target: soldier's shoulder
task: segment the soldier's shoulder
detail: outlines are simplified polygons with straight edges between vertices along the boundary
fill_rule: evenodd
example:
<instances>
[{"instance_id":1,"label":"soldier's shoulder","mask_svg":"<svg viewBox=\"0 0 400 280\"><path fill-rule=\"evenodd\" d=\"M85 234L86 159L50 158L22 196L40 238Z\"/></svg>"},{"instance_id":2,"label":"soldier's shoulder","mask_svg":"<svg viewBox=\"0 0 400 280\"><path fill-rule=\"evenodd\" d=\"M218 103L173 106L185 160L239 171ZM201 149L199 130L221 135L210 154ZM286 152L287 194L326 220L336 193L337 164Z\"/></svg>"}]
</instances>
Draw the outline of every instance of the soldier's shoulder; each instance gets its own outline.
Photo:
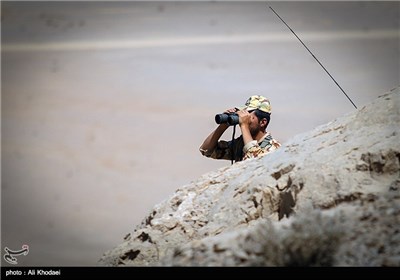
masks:
<instances>
[{"instance_id":1,"label":"soldier's shoulder","mask_svg":"<svg viewBox=\"0 0 400 280\"><path fill-rule=\"evenodd\" d=\"M273 146L273 147L278 148L281 146L281 143L275 139L274 139L270 133L269 132L260 144L260 147L263 148L268 149Z\"/></svg>"}]
</instances>

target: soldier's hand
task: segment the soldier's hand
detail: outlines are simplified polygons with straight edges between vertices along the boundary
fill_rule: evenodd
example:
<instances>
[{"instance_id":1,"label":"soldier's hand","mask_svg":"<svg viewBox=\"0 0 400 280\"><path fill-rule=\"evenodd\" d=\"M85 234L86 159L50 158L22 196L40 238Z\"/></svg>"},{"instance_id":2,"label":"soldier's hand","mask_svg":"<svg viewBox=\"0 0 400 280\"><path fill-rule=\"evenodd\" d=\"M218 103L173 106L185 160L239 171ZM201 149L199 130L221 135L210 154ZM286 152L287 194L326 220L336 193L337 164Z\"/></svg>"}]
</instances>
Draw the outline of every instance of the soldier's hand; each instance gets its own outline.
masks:
<instances>
[{"instance_id":1,"label":"soldier's hand","mask_svg":"<svg viewBox=\"0 0 400 280\"><path fill-rule=\"evenodd\" d=\"M223 112L229 114L237 112L237 109L235 108L231 108L226 110Z\"/></svg>"},{"instance_id":2,"label":"soldier's hand","mask_svg":"<svg viewBox=\"0 0 400 280\"><path fill-rule=\"evenodd\" d=\"M249 126L248 125L250 124L251 118L250 113L246 110L240 110L242 111L238 111L237 113L239 117L239 124L240 126L245 125Z\"/></svg>"}]
</instances>

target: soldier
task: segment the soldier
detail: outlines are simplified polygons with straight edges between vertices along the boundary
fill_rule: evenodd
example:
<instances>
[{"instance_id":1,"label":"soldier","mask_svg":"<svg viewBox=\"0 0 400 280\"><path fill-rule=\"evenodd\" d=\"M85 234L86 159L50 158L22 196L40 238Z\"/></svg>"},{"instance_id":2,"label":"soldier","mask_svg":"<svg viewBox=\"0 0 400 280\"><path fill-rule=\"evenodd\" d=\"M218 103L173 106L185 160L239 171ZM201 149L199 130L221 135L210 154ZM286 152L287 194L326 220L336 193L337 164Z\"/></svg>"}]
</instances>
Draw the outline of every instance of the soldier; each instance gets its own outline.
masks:
<instances>
[{"instance_id":1,"label":"soldier","mask_svg":"<svg viewBox=\"0 0 400 280\"><path fill-rule=\"evenodd\" d=\"M261 95L254 95L249 98L243 107L236 107L223 112L228 114L237 113L239 120L239 124L242 134L241 136L233 140L233 146L231 141L218 140L229 126L227 123L221 123L204 141L199 150L204 156L216 159L222 159L240 161L250 158L257 157L275 150L281 146L279 142L273 139L271 135L266 129L270 121L271 107L269 100Z\"/></svg>"}]
</instances>

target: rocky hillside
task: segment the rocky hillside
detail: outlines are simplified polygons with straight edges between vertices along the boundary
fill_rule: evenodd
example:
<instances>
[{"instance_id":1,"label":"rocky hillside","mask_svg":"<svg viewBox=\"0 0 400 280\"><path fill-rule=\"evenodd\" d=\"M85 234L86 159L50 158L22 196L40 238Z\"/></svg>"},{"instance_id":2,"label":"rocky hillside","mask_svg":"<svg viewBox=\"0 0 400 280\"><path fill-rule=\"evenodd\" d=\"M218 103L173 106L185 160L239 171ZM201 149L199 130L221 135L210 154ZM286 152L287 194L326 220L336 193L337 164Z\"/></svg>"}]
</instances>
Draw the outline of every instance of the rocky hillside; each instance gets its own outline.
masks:
<instances>
[{"instance_id":1,"label":"rocky hillside","mask_svg":"<svg viewBox=\"0 0 400 280\"><path fill-rule=\"evenodd\" d=\"M371 104L306 133L296 136L276 151L263 157L244 161L205 175L190 184L178 189L170 198L155 206L151 212L133 232L125 236L123 243L103 255L98 264L110 266L255 266L312 266L316 265L331 266L400 266L400 89L396 88L378 98Z\"/></svg>"}]
</instances>

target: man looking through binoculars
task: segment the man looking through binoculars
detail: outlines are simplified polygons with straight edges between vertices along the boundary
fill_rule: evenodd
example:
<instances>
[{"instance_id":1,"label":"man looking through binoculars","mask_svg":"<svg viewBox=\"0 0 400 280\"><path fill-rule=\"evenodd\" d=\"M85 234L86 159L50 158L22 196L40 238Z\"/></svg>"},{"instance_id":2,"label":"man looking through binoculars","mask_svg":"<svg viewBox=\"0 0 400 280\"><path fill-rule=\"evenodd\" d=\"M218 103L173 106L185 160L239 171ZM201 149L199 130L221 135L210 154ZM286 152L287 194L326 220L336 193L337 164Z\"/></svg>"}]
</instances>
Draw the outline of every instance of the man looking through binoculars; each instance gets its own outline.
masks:
<instances>
[{"instance_id":1,"label":"man looking through binoculars","mask_svg":"<svg viewBox=\"0 0 400 280\"><path fill-rule=\"evenodd\" d=\"M273 139L271 135L266 129L270 121L271 107L269 100L261 95L254 95L249 98L243 107L237 107L227 110L222 114L215 115L215 120L219 125L204 141L199 150L204 156L216 159L222 159L240 161L250 158L256 157L270 152L275 150L281 146L279 142ZM242 135L232 141L218 140L228 127L239 123Z\"/></svg>"}]
</instances>

